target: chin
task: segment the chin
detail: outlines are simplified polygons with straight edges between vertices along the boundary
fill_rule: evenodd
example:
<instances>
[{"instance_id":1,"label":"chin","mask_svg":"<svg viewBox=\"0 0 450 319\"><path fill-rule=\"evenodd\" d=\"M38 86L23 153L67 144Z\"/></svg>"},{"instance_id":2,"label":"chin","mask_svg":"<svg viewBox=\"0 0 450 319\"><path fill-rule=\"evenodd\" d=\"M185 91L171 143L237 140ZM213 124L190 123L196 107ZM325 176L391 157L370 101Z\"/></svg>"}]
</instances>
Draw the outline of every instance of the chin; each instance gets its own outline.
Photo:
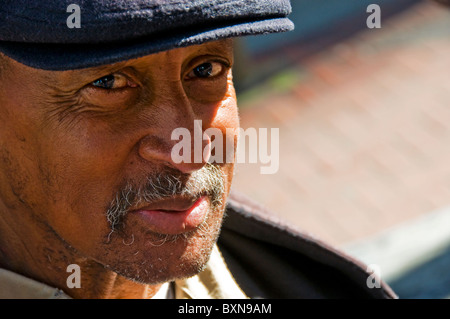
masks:
<instances>
[{"instance_id":1,"label":"chin","mask_svg":"<svg viewBox=\"0 0 450 319\"><path fill-rule=\"evenodd\" d=\"M222 222L223 211L221 208L220 213L216 211L215 214L210 214L206 220L197 228L189 232L177 235L167 235L155 234L147 231L140 235L136 235L128 236L129 239L115 240L109 244L120 243L116 250L110 246L108 250L112 253L106 259L116 259L111 263L104 263L105 267L130 280L143 284L153 285L162 283L191 277L201 272L206 266L212 251L219 235ZM123 233L120 237L125 238Z\"/></svg>"},{"instance_id":2,"label":"chin","mask_svg":"<svg viewBox=\"0 0 450 319\"><path fill-rule=\"evenodd\" d=\"M136 259L131 263L127 262L118 263L112 270L122 276L139 283L153 285L191 277L196 275L202 271L206 266L215 243L215 241L203 242L205 239L196 239L194 235L191 239L179 238L162 244L158 250L165 250L155 254L155 252L150 253L143 253L144 258Z\"/></svg>"}]
</instances>

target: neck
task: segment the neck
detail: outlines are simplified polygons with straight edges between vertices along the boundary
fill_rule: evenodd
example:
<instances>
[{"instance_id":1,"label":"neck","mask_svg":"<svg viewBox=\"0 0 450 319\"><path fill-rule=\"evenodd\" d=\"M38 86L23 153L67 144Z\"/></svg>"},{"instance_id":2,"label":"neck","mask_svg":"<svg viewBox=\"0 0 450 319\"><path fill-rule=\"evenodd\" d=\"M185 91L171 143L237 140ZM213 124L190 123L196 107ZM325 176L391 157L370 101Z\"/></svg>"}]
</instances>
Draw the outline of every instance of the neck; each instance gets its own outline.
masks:
<instances>
[{"instance_id":1,"label":"neck","mask_svg":"<svg viewBox=\"0 0 450 319\"><path fill-rule=\"evenodd\" d=\"M83 268L81 283L79 288L66 288L65 290L67 294L74 298L93 299L147 299L153 297L162 285L148 285L137 283L118 274L112 271L106 270L103 265L101 265L91 260L83 260L78 264L82 270ZM70 272L65 274L70 277Z\"/></svg>"}]
</instances>

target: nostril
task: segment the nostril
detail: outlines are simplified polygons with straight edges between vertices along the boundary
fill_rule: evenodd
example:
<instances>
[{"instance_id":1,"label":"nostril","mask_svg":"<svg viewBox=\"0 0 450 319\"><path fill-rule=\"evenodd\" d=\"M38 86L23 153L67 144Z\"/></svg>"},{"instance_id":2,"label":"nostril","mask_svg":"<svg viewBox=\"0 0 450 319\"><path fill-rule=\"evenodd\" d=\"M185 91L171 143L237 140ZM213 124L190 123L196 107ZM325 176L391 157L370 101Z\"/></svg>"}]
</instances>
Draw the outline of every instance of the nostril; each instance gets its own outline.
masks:
<instances>
[{"instance_id":1,"label":"nostril","mask_svg":"<svg viewBox=\"0 0 450 319\"><path fill-rule=\"evenodd\" d=\"M147 136L140 140L139 145L139 154L141 158L148 161L161 160L168 161L172 147L171 144L166 143L164 139L160 137L156 136Z\"/></svg>"}]
</instances>

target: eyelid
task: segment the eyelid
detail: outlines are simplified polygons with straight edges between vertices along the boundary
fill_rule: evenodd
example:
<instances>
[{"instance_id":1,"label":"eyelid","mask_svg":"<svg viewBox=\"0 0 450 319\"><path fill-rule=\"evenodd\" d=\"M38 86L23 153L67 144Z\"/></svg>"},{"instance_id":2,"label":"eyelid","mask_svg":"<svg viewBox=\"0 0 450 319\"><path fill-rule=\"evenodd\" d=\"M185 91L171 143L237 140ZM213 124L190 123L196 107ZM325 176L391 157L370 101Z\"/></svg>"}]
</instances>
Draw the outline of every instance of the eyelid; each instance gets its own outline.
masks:
<instances>
[{"instance_id":1,"label":"eyelid","mask_svg":"<svg viewBox=\"0 0 450 319\"><path fill-rule=\"evenodd\" d=\"M122 70L118 71L115 71L101 76L88 83L86 86L94 87L94 88L106 90L110 91L119 90L127 88L133 88L141 86L141 83L137 80L135 76L132 76L127 73L133 73L130 71L131 72L126 72ZM126 86L118 88L109 89L103 88L96 86L93 85L93 83L99 80L109 76L116 76L118 75L124 77L127 81L128 86ZM132 85L128 85L130 84L130 81Z\"/></svg>"},{"instance_id":2,"label":"eyelid","mask_svg":"<svg viewBox=\"0 0 450 319\"><path fill-rule=\"evenodd\" d=\"M203 64L208 63L216 63L220 64L224 67L223 68L220 73L211 77L205 78L202 80L213 79L221 75L225 72L231 68L231 64L227 61L225 59L221 59L214 57L213 57L209 59L208 58L204 58L196 63L195 64L191 63L189 65L191 66L187 69L186 73L183 78L188 80L195 79L197 78L192 77L194 78L188 78L189 74L191 74L194 70L196 68Z\"/></svg>"}]
</instances>

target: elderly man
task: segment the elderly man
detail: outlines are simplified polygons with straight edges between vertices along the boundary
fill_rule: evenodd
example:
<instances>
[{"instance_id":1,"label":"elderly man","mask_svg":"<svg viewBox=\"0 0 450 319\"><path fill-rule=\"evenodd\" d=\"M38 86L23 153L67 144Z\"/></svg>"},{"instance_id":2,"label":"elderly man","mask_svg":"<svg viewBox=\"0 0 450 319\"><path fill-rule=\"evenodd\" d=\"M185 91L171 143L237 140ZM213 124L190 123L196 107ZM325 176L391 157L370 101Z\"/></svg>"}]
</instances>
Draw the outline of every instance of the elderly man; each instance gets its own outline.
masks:
<instances>
[{"instance_id":1,"label":"elderly man","mask_svg":"<svg viewBox=\"0 0 450 319\"><path fill-rule=\"evenodd\" d=\"M270 219L270 215L242 196L230 194L234 163L230 161L210 161L211 139L203 138L201 150L206 150L200 161L175 161L172 152L176 142L171 134L175 128L184 128L191 132L213 128L225 134L224 142L234 142L235 136L224 132L240 127L231 71L233 60L233 37L291 30L293 26L287 17L290 11L289 1L223 0L197 1L111 0L73 1L3 1L0 10L0 117L0 298L166 298L371 297L390 298L395 296L384 283L374 287L366 284L371 274L365 272L364 266L329 247Z\"/></svg>"}]
</instances>

